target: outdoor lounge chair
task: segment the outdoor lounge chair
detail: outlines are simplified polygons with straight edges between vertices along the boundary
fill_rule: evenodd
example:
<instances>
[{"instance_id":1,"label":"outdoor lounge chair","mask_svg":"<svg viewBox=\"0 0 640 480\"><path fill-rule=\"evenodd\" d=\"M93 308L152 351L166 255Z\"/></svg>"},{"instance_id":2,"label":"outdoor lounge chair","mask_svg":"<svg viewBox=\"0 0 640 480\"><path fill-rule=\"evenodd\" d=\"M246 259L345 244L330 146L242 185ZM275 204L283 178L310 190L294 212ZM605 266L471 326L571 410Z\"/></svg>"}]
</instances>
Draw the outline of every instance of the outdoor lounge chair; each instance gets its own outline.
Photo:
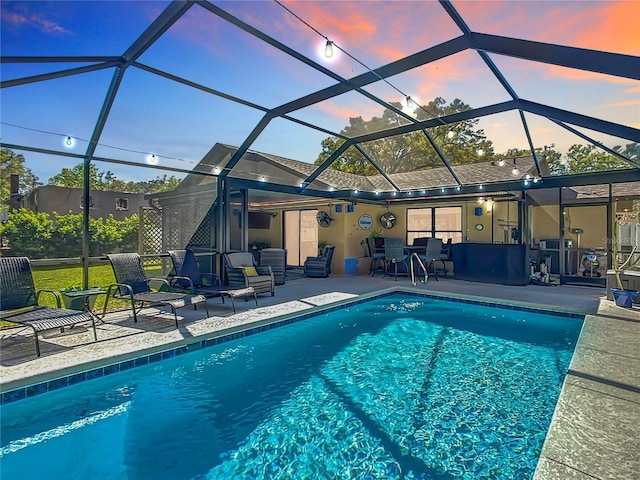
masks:
<instances>
[{"instance_id":1,"label":"outdoor lounge chair","mask_svg":"<svg viewBox=\"0 0 640 480\"><path fill-rule=\"evenodd\" d=\"M143 307L168 306L174 315L176 325L178 329L177 309L189 305L204 304L207 316L209 316L205 295L197 294L190 294L171 292L153 291L149 282L156 281L170 289L169 283L166 279L156 278L147 278L140 255L136 253L107 254L113 269L116 283L109 286L103 312L104 317L110 297L130 300L134 323L137 322L137 314Z\"/></svg>"},{"instance_id":2,"label":"outdoor lounge chair","mask_svg":"<svg viewBox=\"0 0 640 480\"><path fill-rule=\"evenodd\" d=\"M252 286L256 294L265 293L271 293L271 297L275 295L275 280L273 272L270 266L260 266L256 265L253 254L249 252L237 252L233 253L224 253L223 255L228 286L232 289L245 289Z\"/></svg>"},{"instance_id":3,"label":"outdoor lounge chair","mask_svg":"<svg viewBox=\"0 0 640 480\"><path fill-rule=\"evenodd\" d=\"M234 299L241 297L247 298L252 295L257 306L259 306L255 290L251 287L240 289L231 289L220 284L218 276L214 274L201 273L199 264L195 255L191 250L170 250L168 253L174 265L175 276L170 276L169 282L173 289L179 289L186 290L192 294L200 294L207 298L219 296L224 304L227 296L231 302L234 315L236 310Z\"/></svg>"},{"instance_id":4,"label":"outdoor lounge chair","mask_svg":"<svg viewBox=\"0 0 640 480\"><path fill-rule=\"evenodd\" d=\"M6 321L29 327L34 331L36 354L40 358L40 348L38 336L38 332L73 326L80 323L91 322L93 331L94 340L97 340L94 315L90 312L86 312L61 308L60 296L57 292L50 290L40 290L36 292L30 263L28 257L1 257L0 262L0 320ZM57 308L38 306L40 296L44 291L52 294L56 297Z\"/></svg>"},{"instance_id":5,"label":"outdoor lounge chair","mask_svg":"<svg viewBox=\"0 0 640 480\"><path fill-rule=\"evenodd\" d=\"M219 296L224 304L224 297L220 292L227 291L226 287L222 286L218 277L216 274L202 273L197 258L193 252L189 250L168 250L168 254L172 261L175 273L169 276L169 283L173 290L184 290L193 295L199 294L208 298Z\"/></svg>"},{"instance_id":6,"label":"outdoor lounge chair","mask_svg":"<svg viewBox=\"0 0 640 480\"><path fill-rule=\"evenodd\" d=\"M308 277L327 277L331 272L331 263L335 247L332 245L326 245L320 255L316 257L307 257L304 263L304 275Z\"/></svg>"}]
</instances>

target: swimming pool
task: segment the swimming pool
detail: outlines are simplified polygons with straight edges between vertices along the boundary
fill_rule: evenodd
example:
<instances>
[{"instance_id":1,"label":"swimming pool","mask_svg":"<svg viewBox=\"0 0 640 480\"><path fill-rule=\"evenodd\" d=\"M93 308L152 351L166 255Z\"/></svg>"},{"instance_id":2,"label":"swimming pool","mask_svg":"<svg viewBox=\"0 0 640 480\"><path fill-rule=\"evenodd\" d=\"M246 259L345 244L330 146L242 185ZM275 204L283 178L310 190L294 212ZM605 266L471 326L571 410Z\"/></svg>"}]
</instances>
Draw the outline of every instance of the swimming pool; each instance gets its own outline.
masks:
<instances>
[{"instance_id":1,"label":"swimming pool","mask_svg":"<svg viewBox=\"0 0 640 480\"><path fill-rule=\"evenodd\" d=\"M278 328L2 406L1 466L3 478L203 479L208 478L328 478L531 478L582 323L578 318L393 293Z\"/></svg>"}]
</instances>

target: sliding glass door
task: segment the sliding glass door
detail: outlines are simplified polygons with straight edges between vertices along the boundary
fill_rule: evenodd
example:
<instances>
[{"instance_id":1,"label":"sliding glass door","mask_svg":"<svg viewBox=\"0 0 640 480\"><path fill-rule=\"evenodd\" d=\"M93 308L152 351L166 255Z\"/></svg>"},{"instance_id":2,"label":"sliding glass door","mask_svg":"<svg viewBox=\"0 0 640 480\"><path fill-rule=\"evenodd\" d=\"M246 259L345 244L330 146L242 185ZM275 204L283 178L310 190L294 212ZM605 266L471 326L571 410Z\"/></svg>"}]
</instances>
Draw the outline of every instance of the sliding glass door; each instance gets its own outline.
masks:
<instances>
[{"instance_id":1,"label":"sliding glass door","mask_svg":"<svg viewBox=\"0 0 640 480\"><path fill-rule=\"evenodd\" d=\"M318 243L318 225L316 219L318 210L315 209L311 210L292 210L284 212L285 248L287 251L287 266L302 266L305 259L309 256L317 256L318 252L317 241Z\"/></svg>"}]
</instances>

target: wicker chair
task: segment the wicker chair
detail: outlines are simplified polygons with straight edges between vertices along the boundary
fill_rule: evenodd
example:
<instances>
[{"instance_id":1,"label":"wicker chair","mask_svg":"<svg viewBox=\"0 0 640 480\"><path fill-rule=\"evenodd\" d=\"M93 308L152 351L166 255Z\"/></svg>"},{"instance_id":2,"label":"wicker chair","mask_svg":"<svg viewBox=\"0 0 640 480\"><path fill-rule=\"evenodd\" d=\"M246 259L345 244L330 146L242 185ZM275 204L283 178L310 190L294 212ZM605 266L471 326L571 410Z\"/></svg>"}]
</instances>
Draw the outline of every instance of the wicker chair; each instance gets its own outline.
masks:
<instances>
[{"instance_id":1,"label":"wicker chair","mask_svg":"<svg viewBox=\"0 0 640 480\"><path fill-rule=\"evenodd\" d=\"M286 250L279 248L265 248L260 251L260 259L259 264L262 266L270 266L273 272L276 286L285 284L286 268Z\"/></svg>"},{"instance_id":2,"label":"wicker chair","mask_svg":"<svg viewBox=\"0 0 640 480\"><path fill-rule=\"evenodd\" d=\"M112 266L116 282L109 287L103 311L103 316L106 312L110 297L130 300L134 322L137 322L137 313L144 307L166 306L170 308L175 317L176 329L178 326L177 309L189 305L204 304L207 316L209 316L205 296L198 294L193 295L173 292L152 291L151 286L152 281L158 282L166 288L170 289L169 283L166 279L156 278L148 278L143 268L141 256L136 253L122 253L106 255Z\"/></svg>"},{"instance_id":3,"label":"wicker chair","mask_svg":"<svg viewBox=\"0 0 640 480\"><path fill-rule=\"evenodd\" d=\"M327 277L331 272L331 263L335 247L332 245L326 245L323 250L320 256L316 257L307 257L304 263L304 274L308 277Z\"/></svg>"},{"instance_id":4,"label":"wicker chair","mask_svg":"<svg viewBox=\"0 0 640 480\"><path fill-rule=\"evenodd\" d=\"M10 322L32 328L35 338L36 354L39 358L41 353L38 336L39 332L72 326L80 323L91 322L93 331L94 340L97 340L95 324L96 317L90 312L85 312L61 308L60 296L57 292L50 290L35 290L30 262L27 257L1 257L0 262L0 320ZM55 295L58 308L38 306L40 296L44 291Z\"/></svg>"},{"instance_id":5,"label":"wicker chair","mask_svg":"<svg viewBox=\"0 0 640 480\"><path fill-rule=\"evenodd\" d=\"M271 293L271 297L275 295L275 280L273 272L270 266L260 266L256 265L253 254L249 252L237 252L233 253L224 253L223 255L228 286L232 289L242 289L250 287L254 289L256 294L265 293Z\"/></svg>"}]
</instances>

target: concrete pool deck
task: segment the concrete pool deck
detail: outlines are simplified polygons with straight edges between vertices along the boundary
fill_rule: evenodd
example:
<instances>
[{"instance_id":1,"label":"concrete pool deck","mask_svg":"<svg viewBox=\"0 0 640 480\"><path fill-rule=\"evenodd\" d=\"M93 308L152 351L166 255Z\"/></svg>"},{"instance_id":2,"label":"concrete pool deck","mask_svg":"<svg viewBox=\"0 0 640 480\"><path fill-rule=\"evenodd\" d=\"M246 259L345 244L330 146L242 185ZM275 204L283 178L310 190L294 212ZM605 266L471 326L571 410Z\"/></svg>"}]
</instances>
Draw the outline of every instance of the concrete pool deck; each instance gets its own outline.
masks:
<instances>
[{"instance_id":1,"label":"concrete pool deck","mask_svg":"<svg viewBox=\"0 0 640 480\"><path fill-rule=\"evenodd\" d=\"M606 300L604 288L569 286L534 286L518 287L466 282L447 278L414 287L423 292L479 297L499 301L518 302L583 313L587 315L554 415L534 479L635 479L640 468L640 342L640 309L623 309ZM258 309L253 302L236 302L238 313L233 316L230 303L221 304L220 299L208 300L210 317L205 319L205 311L186 308L177 311L184 319L176 331L172 315L160 312L153 317L145 316L135 325L127 312L109 314L106 323L97 325L98 341L94 343L89 328L77 327L62 334L53 331L41 336L42 357L37 359L30 331L4 331L0 343L0 391L5 391L167 349L194 343L199 339L243 329L248 324L256 325L265 324L282 315L296 315L318 306L340 302L356 296L397 287L412 288L407 279L394 280L389 278L360 276L332 276L327 279L296 279L276 288L275 297L260 295Z\"/></svg>"}]
</instances>

